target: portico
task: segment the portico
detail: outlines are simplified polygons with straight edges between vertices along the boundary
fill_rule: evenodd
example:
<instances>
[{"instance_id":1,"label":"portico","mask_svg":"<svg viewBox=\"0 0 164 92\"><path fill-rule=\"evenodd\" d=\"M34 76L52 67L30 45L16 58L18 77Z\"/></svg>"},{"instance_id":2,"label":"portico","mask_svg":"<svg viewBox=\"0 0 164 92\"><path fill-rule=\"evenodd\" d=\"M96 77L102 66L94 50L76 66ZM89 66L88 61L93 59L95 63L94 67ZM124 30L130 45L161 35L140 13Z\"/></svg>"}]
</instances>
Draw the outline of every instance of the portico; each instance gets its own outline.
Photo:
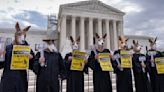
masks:
<instances>
[{"instance_id":1,"label":"portico","mask_svg":"<svg viewBox=\"0 0 164 92\"><path fill-rule=\"evenodd\" d=\"M89 1L84 1L76 3L69 4L63 5L60 6L59 15L59 24L58 26L60 34L60 51L64 43L65 39L70 36L72 36L74 39L80 36L80 50L84 50L89 48L92 44L93 46L93 38L95 35L95 33L97 33L101 36L106 33L107 35L106 42L105 46L108 48L113 50L118 48L118 35L123 35L123 17L124 13L114 8L107 5L106 5L100 1L96 0L91 0Z\"/></svg>"}]
</instances>

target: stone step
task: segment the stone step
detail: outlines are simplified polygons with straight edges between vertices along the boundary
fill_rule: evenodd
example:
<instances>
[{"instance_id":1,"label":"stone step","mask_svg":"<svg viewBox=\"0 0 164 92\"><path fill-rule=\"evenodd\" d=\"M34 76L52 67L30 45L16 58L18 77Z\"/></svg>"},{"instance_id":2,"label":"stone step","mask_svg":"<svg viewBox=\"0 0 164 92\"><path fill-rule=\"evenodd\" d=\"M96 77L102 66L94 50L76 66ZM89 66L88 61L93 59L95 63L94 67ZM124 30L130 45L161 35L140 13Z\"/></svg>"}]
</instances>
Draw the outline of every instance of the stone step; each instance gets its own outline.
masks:
<instances>
[{"instance_id":1,"label":"stone step","mask_svg":"<svg viewBox=\"0 0 164 92\"><path fill-rule=\"evenodd\" d=\"M87 81L89 79L90 80L94 77L91 75L87 76L84 76L84 81ZM36 76L34 74L33 76L29 76L29 80L33 80L32 81L36 79ZM111 78L111 79L115 79L115 75L114 74Z\"/></svg>"},{"instance_id":2,"label":"stone step","mask_svg":"<svg viewBox=\"0 0 164 92\"><path fill-rule=\"evenodd\" d=\"M84 87L85 91L86 92L93 92L93 79L92 81L93 77L93 75L92 77L93 73L90 69L89 71L89 75L85 74L84 77L84 83L85 89ZM35 87L36 82L35 84L36 80L36 76L32 71L28 71L29 79L29 83L28 92L35 92L36 86ZM110 74L111 76L112 84L113 92L116 92L116 81L115 74L111 72ZM64 79L63 84L62 92L66 92L66 79L65 81ZM0 70L0 77L1 75L3 70ZM134 86L134 82L133 80L133 84ZM135 91L135 88L134 89Z\"/></svg>"}]
</instances>

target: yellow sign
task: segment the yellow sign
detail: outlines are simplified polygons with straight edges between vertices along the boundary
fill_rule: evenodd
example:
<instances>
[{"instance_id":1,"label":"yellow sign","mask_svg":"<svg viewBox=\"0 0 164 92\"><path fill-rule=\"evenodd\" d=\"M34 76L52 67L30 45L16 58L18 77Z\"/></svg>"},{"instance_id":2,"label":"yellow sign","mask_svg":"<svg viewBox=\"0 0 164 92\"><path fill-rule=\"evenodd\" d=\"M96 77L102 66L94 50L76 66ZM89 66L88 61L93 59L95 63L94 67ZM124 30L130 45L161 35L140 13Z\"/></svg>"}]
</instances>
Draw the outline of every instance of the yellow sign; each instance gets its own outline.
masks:
<instances>
[{"instance_id":1,"label":"yellow sign","mask_svg":"<svg viewBox=\"0 0 164 92\"><path fill-rule=\"evenodd\" d=\"M164 57L157 57L159 58L155 58L156 67L158 75L159 74L164 74Z\"/></svg>"},{"instance_id":2,"label":"yellow sign","mask_svg":"<svg viewBox=\"0 0 164 92\"><path fill-rule=\"evenodd\" d=\"M13 70L25 70L29 68L29 61L30 47L28 46L18 45L14 45L13 48L12 55L12 59L10 69Z\"/></svg>"},{"instance_id":3,"label":"yellow sign","mask_svg":"<svg viewBox=\"0 0 164 92\"><path fill-rule=\"evenodd\" d=\"M99 61L102 71L113 71L113 70L110 58L110 53L99 53L98 55Z\"/></svg>"},{"instance_id":4,"label":"yellow sign","mask_svg":"<svg viewBox=\"0 0 164 92\"><path fill-rule=\"evenodd\" d=\"M121 55L121 67L124 68L132 68L132 56L129 51L122 50L120 53Z\"/></svg>"},{"instance_id":5,"label":"yellow sign","mask_svg":"<svg viewBox=\"0 0 164 92\"><path fill-rule=\"evenodd\" d=\"M71 65L71 70L83 71L85 64L86 56L86 52L74 51L73 54Z\"/></svg>"}]
</instances>

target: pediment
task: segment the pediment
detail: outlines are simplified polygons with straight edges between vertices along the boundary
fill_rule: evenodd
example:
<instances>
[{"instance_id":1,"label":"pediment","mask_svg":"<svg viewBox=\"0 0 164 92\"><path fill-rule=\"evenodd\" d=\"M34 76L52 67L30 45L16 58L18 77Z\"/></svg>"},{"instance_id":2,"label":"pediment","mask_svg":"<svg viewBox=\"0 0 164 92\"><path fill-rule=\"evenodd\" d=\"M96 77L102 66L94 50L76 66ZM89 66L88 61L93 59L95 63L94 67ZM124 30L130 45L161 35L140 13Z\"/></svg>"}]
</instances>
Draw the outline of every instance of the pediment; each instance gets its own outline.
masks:
<instances>
[{"instance_id":1,"label":"pediment","mask_svg":"<svg viewBox=\"0 0 164 92\"><path fill-rule=\"evenodd\" d=\"M87 1L83 1L75 3L68 4L62 5L61 4L61 8L62 8L77 9L75 10L79 9L80 10L84 10L89 11L87 10L92 11L101 11L105 12L118 13L124 14L125 13L121 11L110 6L105 4L100 1L96 0L91 0Z\"/></svg>"}]
</instances>

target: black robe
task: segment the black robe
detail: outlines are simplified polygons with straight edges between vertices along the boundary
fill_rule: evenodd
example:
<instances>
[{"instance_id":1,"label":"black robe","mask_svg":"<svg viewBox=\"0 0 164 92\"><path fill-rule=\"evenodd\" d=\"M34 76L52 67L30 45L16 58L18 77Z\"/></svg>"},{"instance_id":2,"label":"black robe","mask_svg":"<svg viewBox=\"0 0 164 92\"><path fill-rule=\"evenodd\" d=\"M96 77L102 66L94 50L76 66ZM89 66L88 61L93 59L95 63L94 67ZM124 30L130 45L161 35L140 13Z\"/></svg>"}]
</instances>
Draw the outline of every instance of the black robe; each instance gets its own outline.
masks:
<instances>
[{"instance_id":1,"label":"black robe","mask_svg":"<svg viewBox=\"0 0 164 92\"><path fill-rule=\"evenodd\" d=\"M151 63L150 59L151 61L151 57L150 54L149 56L147 52L147 59L149 63L149 68L150 66L149 70L149 74L151 83L152 91L155 92L164 92L164 74L157 74L156 65L154 66L153 67ZM158 51L155 52L157 52L155 56L154 54L154 59L157 57L162 57L163 56L162 53L161 53ZM148 50L150 51L154 51L156 50Z\"/></svg>"},{"instance_id":2,"label":"black robe","mask_svg":"<svg viewBox=\"0 0 164 92\"><path fill-rule=\"evenodd\" d=\"M104 49L102 52L96 51L97 52L91 51L91 54L88 59L88 65L93 71L93 80L94 92L112 92L112 85L110 76L110 72L106 71L102 71L101 66L100 68L100 64L96 58L95 60L95 54L102 53L109 53L111 52L107 49Z\"/></svg>"},{"instance_id":3,"label":"black robe","mask_svg":"<svg viewBox=\"0 0 164 92\"><path fill-rule=\"evenodd\" d=\"M118 69L118 64L116 60L113 60L112 63L114 70L114 71L116 74L116 84L117 92L133 92L132 77L131 69L129 68L124 68L123 71L120 71L119 67ZM120 50L117 51L116 52L115 50L114 55L119 54L120 54ZM121 65L121 60L119 57L119 61Z\"/></svg>"},{"instance_id":4,"label":"black robe","mask_svg":"<svg viewBox=\"0 0 164 92\"><path fill-rule=\"evenodd\" d=\"M1 79L0 88L0 92L27 92L28 90L28 83L27 74L26 70L10 70L11 61L12 55L13 45L8 45L6 48L5 61L3 62L1 62L1 68L4 68L3 73ZM32 71L33 69L34 58L32 59L29 61L29 67ZM33 56L34 57L34 55L33 51L31 49L31 52L30 52ZM27 43L27 41L25 45L29 45Z\"/></svg>"},{"instance_id":5,"label":"black robe","mask_svg":"<svg viewBox=\"0 0 164 92\"><path fill-rule=\"evenodd\" d=\"M137 53L139 54L133 54L132 62L133 64L133 69L135 84L136 92L152 92L150 82L148 76L148 66L149 68L148 63L146 60L146 56L143 54ZM146 66L147 67L143 69L141 65L141 62L143 62L138 59L141 57L145 57L145 61L143 61Z\"/></svg>"},{"instance_id":6,"label":"black robe","mask_svg":"<svg viewBox=\"0 0 164 92\"><path fill-rule=\"evenodd\" d=\"M67 55L66 53L65 60L67 72L67 87L66 92L84 92L84 73L88 74L88 72L87 63L84 67L84 70L82 71L70 70L71 65L71 61L68 60L69 56L72 56L72 53L68 53Z\"/></svg>"},{"instance_id":7,"label":"black robe","mask_svg":"<svg viewBox=\"0 0 164 92\"><path fill-rule=\"evenodd\" d=\"M40 56L40 52L37 53L35 57L34 70L37 75L36 88L36 92L59 92L60 87L59 82L59 75L62 78L66 77L65 76L66 71L65 67L64 62L60 53L56 52L54 52L44 51L45 62L45 66L40 66L39 60Z\"/></svg>"}]
</instances>

